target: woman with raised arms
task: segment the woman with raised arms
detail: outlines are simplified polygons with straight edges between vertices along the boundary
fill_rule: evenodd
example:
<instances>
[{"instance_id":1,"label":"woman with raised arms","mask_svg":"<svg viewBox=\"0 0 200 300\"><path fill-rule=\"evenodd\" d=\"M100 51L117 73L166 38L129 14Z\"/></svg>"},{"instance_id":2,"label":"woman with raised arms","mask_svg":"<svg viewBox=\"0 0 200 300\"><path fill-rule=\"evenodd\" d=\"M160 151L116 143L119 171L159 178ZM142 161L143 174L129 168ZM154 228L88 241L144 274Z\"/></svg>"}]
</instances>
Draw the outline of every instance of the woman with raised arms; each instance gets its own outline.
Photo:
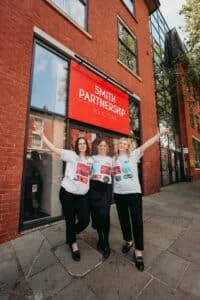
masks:
<instances>
[{"instance_id":1,"label":"woman with raised arms","mask_svg":"<svg viewBox=\"0 0 200 300\"><path fill-rule=\"evenodd\" d=\"M76 261L80 261L80 253L76 238L76 234L80 233L82 231L88 226L89 222L89 207L88 198L89 182L91 173L92 163L92 159L89 155L89 148L87 140L83 137L78 138L75 143L75 151L63 149L59 149L54 146L47 138L44 133L41 127L35 126L37 132L41 137L44 142L48 147L52 151L58 155L62 160L66 162L64 177L62 181L59 195L66 224L66 242L69 246L72 254L72 258Z\"/></svg>"},{"instance_id":2,"label":"woman with raised arms","mask_svg":"<svg viewBox=\"0 0 200 300\"><path fill-rule=\"evenodd\" d=\"M160 136L168 134L168 129L165 129L147 141L141 146L132 151L131 150L131 146L130 139L124 138L119 139L116 146L116 155L113 160L114 192L114 197L116 205L121 228L124 240L125 241L122 247L122 253L127 253L134 245L133 258L135 264L139 271L143 271L144 269L143 255L142 251L144 250L143 231L143 223L142 200L141 188L139 183L137 163L148 148L158 141Z\"/></svg>"}]
</instances>

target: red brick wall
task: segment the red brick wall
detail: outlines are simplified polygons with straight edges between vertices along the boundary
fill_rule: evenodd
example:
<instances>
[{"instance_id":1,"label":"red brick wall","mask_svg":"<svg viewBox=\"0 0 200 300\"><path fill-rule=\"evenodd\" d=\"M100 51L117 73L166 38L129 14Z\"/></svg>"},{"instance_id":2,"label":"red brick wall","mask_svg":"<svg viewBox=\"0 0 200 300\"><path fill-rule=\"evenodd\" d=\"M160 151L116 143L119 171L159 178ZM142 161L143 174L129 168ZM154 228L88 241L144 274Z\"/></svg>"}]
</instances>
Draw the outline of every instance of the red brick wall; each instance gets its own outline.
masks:
<instances>
[{"instance_id":1,"label":"red brick wall","mask_svg":"<svg viewBox=\"0 0 200 300\"><path fill-rule=\"evenodd\" d=\"M190 91L189 93L188 86L185 75L185 71L183 67L179 66L178 70L179 74L179 81L180 83L178 89L178 95L182 94L183 98L179 97L179 106L180 114L181 133L183 144L183 146L188 148L189 152L188 158L189 168L189 175L191 175L193 179L200 179L200 170L195 170L194 166L193 165L195 157L192 140L192 136L196 137L199 141L200 139L200 134L197 130L197 127L196 120L194 120L195 125L193 129L190 121L189 107L191 103L195 100L193 96L193 91L194 87L190 84ZM196 102L193 107L193 111L194 115L197 114L200 116L200 106L198 102ZM183 121L184 119L184 123L181 123L182 120Z\"/></svg>"},{"instance_id":2,"label":"red brick wall","mask_svg":"<svg viewBox=\"0 0 200 300\"><path fill-rule=\"evenodd\" d=\"M123 3L117 0L103 1L95 0L89 1L88 22L88 31L92 39L88 37L69 22L44 0L11 0L1 0L0 18L1 22L0 31L1 57L0 74L1 105L0 120L1 127L0 144L0 158L0 242L8 240L16 236L18 231L20 206L21 181L22 177L25 132L29 94L29 85L31 70L33 39L33 27L37 26L63 44L101 69L141 97L142 140L144 141L155 134L157 125L154 92L152 62L149 29L148 11L144 1L136 0L136 21L131 15ZM117 62L118 53L117 38L117 14L123 19L138 39L139 73L141 80L138 79ZM158 145L154 145L144 156L144 188L145 194L157 191L160 185L159 150Z\"/></svg>"},{"instance_id":3,"label":"red brick wall","mask_svg":"<svg viewBox=\"0 0 200 300\"><path fill-rule=\"evenodd\" d=\"M0 116L1 131L0 138L0 193L0 242L8 240L16 236L18 231L19 221L20 197L23 160L24 143L26 115L28 96L32 47L32 29L31 6L31 1L19 1L17 0L11 1L1 0L0 18L1 22L0 29L0 55L1 59L0 72L1 107Z\"/></svg>"}]
</instances>

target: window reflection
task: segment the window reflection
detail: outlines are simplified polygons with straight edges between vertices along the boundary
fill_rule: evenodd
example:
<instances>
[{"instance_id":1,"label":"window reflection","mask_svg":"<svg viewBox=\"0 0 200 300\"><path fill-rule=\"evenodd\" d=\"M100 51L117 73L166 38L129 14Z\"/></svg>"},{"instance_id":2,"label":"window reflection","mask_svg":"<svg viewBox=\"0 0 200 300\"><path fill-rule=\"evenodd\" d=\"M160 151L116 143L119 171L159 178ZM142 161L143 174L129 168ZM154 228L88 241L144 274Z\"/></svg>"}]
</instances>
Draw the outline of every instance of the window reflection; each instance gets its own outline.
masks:
<instances>
[{"instance_id":1,"label":"window reflection","mask_svg":"<svg viewBox=\"0 0 200 300\"><path fill-rule=\"evenodd\" d=\"M64 60L58 56L49 51L40 45L36 44L35 53L34 67L33 76L32 90L31 101L31 106L41 110L56 113L61 115L65 115L65 107L67 88L68 63Z\"/></svg>"},{"instance_id":2,"label":"window reflection","mask_svg":"<svg viewBox=\"0 0 200 300\"><path fill-rule=\"evenodd\" d=\"M123 25L121 21L118 21L118 37L119 41L118 42L119 60L124 64L132 71L137 74L138 73L137 62L137 43L136 39L132 33Z\"/></svg>"},{"instance_id":3,"label":"window reflection","mask_svg":"<svg viewBox=\"0 0 200 300\"><path fill-rule=\"evenodd\" d=\"M70 16L74 21L78 23L81 27L86 28L86 14L87 16L86 7L86 0L53 0L58 7L60 8Z\"/></svg>"},{"instance_id":4,"label":"window reflection","mask_svg":"<svg viewBox=\"0 0 200 300\"><path fill-rule=\"evenodd\" d=\"M128 9L129 9L131 13L134 13L134 5L133 0L123 0L123 1L126 5Z\"/></svg>"},{"instance_id":5,"label":"window reflection","mask_svg":"<svg viewBox=\"0 0 200 300\"><path fill-rule=\"evenodd\" d=\"M34 123L39 121L38 114L32 113L31 112L29 129L27 150L25 168L25 179L24 208L24 221L51 216L57 216L61 215L61 209L58 197L59 195L60 184L62 179L63 169L63 165L61 159L50 151L45 144L41 142L41 138L36 134L34 132ZM64 140L65 124L64 120L52 117L39 116L44 128L45 133L55 146L59 148L64 148Z\"/></svg>"},{"instance_id":6,"label":"window reflection","mask_svg":"<svg viewBox=\"0 0 200 300\"><path fill-rule=\"evenodd\" d=\"M29 116L29 124L24 176L24 180L23 201L24 205L23 210L23 221L29 221L49 217L54 217L61 216L61 208L59 200L59 191L63 173L63 164L61 159L50 151L36 131L34 125L40 125L48 138L57 148L65 148L65 139L66 131L65 117L66 113L68 62L52 52L37 43L35 50L35 57L33 66L33 70L31 102L31 112Z\"/></svg>"},{"instance_id":7,"label":"window reflection","mask_svg":"<svg viewBox=\"0 0 200 300\"><path fill-rule=\"evenodd\" d=\"M140 118L139 105L135 100L131 99L130 98L129 107L130 117L130 121L131 135L133 135L135 137L140 138Z\"/></svg>"}]
</instances>

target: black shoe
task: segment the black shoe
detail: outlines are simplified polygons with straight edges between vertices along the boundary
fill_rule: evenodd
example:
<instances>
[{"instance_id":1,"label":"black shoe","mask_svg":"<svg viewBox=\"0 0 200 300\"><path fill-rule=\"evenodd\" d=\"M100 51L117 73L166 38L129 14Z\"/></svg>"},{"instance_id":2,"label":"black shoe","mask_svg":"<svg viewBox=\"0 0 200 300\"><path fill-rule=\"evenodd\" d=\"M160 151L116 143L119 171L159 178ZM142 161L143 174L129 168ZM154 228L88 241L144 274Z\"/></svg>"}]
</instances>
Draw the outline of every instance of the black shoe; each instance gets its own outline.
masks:
<instances>
[{"instance_id":1,"label":"black shoe","mask_svg":"<svg viewBox=\"0 0 200 300\"><path fill-rule=\"evenodd\" d=\"M111 251L109 245L105 247L103 253L103 258L106 259L110 256Z\"/></svg>"},{"instance_id":2,"label":"black shoe","mask_svg":"<svg viewBox=\"0 0 200 300\"><path fill-rule=\"evenodd\" d=\"M128 252L129 252L129 250L133 247L133 243L131 244L130 245L127 241L122 247L122 253L124 253L124 254Z\"/></svg>"},{"instance_id":3,"label":"black shoe","mask_svg":"<svg viewBox=\"0 0 200 300\"><path fill-rule=\"evenodd\" d=\"M80 261L80 251L78 250L73 251L73 248L70 246L72 257L75 261Z\"/></svg>"},{"instance_id":4,"label":"black shoe","mask_svg":"<svg viewBox=\"0 0 200 300\"><path fill-rule=\"evenodd\" d=\"M133 257L133 261L134 261L136 266L139 271L143 272L144 270L144 264L143 257L141 256L136 256L135 252L134 250Z\"/></svg>"}]
</instances>

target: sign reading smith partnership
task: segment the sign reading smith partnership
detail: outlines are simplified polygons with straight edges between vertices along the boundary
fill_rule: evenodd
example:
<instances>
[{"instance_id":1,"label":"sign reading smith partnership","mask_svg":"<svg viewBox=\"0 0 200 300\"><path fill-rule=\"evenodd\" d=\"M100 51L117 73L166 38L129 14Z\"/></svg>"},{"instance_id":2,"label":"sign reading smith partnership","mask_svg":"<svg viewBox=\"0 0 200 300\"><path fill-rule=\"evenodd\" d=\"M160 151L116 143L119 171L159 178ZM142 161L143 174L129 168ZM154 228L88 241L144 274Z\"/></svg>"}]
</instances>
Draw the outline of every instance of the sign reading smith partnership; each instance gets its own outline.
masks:
<instances>
[{"instance_id":1,"label":"sign reading smith partnership","mask_svg":"<svg viewBox=\"0 0 200 300\"><path fill-rule=\"evenodd\" d=\"M92 72L77 63L73 61L71 63L70 75L69 92L69 106L68 113L69 118L100 127L121 133L126 134L130 134L129 119L129 110L128 95L117 88Z\"/></svg>"}]
</instances>

